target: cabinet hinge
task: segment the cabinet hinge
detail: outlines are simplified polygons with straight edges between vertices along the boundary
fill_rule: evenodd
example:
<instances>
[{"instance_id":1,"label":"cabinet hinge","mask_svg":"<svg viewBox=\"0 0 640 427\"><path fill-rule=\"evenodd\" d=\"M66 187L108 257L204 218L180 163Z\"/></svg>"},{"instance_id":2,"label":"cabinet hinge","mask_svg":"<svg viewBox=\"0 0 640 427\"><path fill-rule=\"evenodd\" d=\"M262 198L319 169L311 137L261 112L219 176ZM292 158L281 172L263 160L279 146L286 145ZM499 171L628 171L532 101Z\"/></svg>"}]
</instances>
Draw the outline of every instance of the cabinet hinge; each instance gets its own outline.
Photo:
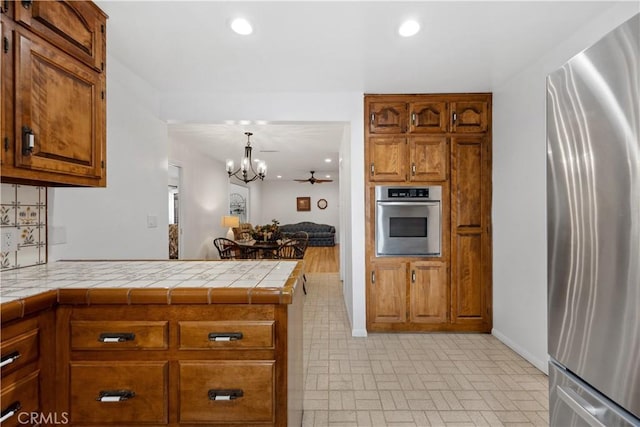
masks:
<instances>
[{"instance_id":1,"label":"cabinet hinge","mask_svg":"<svg viewBox=\"0 0 640 427\"><path fill-rule=\"evenodd\" d=\"M105 167L105 163L103 159L101 162L101 168L104 169Z\"/></svg>"},{"instance_id":2,"label":"cabinet hinge","mask_svg":"<svg viewBox=\"0 0 640 427\"><path fill-rule=\"evenodd\" d=\"M104 71L104 62L101 62L101 70Z\"/></svg>"},{"instance_id":3,"label":"cabinet hinge","mask_svg":"<svg viewBox=\"0 0 640 427\"><path fill-rule=\"evenodd\" d=\"M4 139L4 149L5 151L9 151L9 139L10 138L6 137Z\"/></svg>"},{"instance_id":4,"label":"cabinet hinge","mask_svg":"<svg viewBox=\"0 0 640 427\"><path fill-rule=\"evenodd\" d=\"M7 37L4 37L3 40L3 49L4 53L7 53L9 50L9 41Z\"/></svg>"},{"instance_id":5,"label":"cabinet hinge","mask_svg":"<svg viewBox=\"0 0 640 427\"><path fill-rule=\"evenodd\" d=\"M101 91L101 99L105 100L103 99L105 99L105 95L104 91Z\"/></svg>"},{"instance_id":6,"label":"cabinet hinge","mask_svg":"<svg viewBox=\"0 0 640 427\"><path fill-rule=\"evenodd\" d=\"M104 33L105 31L104 23L103 25L102 23L100 27L101 33Z\"/></svg>"}]
</instances>

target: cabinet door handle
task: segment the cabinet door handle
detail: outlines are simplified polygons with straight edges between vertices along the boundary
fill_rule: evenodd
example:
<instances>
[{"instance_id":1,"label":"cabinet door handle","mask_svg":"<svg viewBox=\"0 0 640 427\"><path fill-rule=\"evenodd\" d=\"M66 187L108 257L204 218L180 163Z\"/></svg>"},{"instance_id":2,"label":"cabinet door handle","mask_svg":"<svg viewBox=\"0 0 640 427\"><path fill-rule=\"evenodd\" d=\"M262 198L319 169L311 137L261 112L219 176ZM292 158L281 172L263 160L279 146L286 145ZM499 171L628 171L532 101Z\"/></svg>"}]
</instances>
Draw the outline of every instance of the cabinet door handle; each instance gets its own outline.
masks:
<instances>
[{"instance_id":1,"label":"cabinet door handle","mask_svg":"<svg viewBox=\"0 0 640 427\"><path fill-rule=\"evenodd\" d=\"M370 165L370 174L373 176L375 172L374 165L373 161Z\"/></svg>"},{"instance_id":2,"label":"cabinet door handle","mask_svg":"<svg viewBox=\"0 0 640 427\"><path fill-rule=\"evenodd\" d=\"M371 113L370 117L370 121L371 125L373 125L375 121L375 113Z\"/></svg>"},{"instance_id":3,"label":"cabinet door handle","mask_svg":"<svg viewBox=\"0 0 640 427\"><path fill-rule=\"evenodd\" d=\"M412 125L415 126L416 126L416 114L414 113L412 113L411 116Z\"/></svg>"},{"instance_id":4,"label":"cabinet door handle","mask_svg":"<svg viewBox=\"0 0 640 427\"><path fill-rule=\"evenodd\" d=\"M243 397L243 389L212 389L208 391L208 396L209 400L234 400Z\"/></svg>"},{"instance_id":5,"label":"cabinet door handle","mask_svg":"<svg viewBox=\"0 0 640 427\"><path fill-rule=\"evenodd\" d=\"M32 129L27 126L22 126L22 154L26 156L31 156L35 147L35 136Z\"/></svg>"},{"instance_id":6,"label":"cabinet door handle","mask_svg":"<svg viewBox=\"0 0 640 427\"><path fill-rule=\"evenodd\" d=\"M102 402L116 402L125 401L135 397L135 392L131 390L122 389L124 390L104 390L100 391L98 396L95 400Z\"/></svg>"},{"instance_id":7,"label":"cabinet door handle","mask_svg":"<svg viewBox=\"0 0 640 427\"><path fill-rule=\"evenodd\" d=\"M98 341L105 343L115 343L131 341L135 341L135 334L127 332L109 332L105 333L101 333L98 339Z\"/></svg>"},{"instance_id":8,"label":"cabinet door handle","mask_svg":"<svg viewBox=\"0 0 640 427\"><path fill-rule=\"evenodd\" d=\"M2 357L0 361L0 368L15 362L17 359L21 357L21 354L17 351L16 351Z\"/></svg>"},{"instance_id":9,"label":"cabinet door handle","mask_svg":"<svg viewBox=\"0 0 640 427\"><path fill-rule=\"evenodd\" d=\"M412 284L413 283L415 283L416 279L416 277L415 270L412 270L411 277Z\"/></svg>"},{"instance_id":10,"label":"cabinet door handle","mask_svg":"<svg viewBox=\"0 0 640 427\"><path fill-rule=\"evenodd\" d=\"M371 273L371 280L372 284L375 284L375 273L373 270Z\"/></svg>"},{"instance_id":11,"label":"cabinet door handle","mask_svg":"<svg viewBox=\"0 0 640 427\"><path fill-rule=\"evenodd\" d=\"M15 401L0 413L0 423L2 423L16 414L21 408L21 406L20 401Z\"/></svg>"},{"instance_id":12,"label":"cabinet door handle","mask_svg":"<svg viewBox=\"0 0 640 427\"><path fill-rule=\"evenodd\" d=\"M209 341L234 341L243 339L243 334L240 332L230 332L232 333L224 332L209 332L208 337Z\"/></svg>"},{"instance_id":13,"label":"cabinet door handle","mask_svg":"<svg viewBox=\"0 0 640 427\"><path fill-rule=\"evenodd\" d=\"M412 163L411 170L412 168L412 175L415 176L416 174L416 167L415 163Z\"/></svg>"},{"instance_id":14,"label":"cabinet door handle","mask_svg":"<svg viewBox=\"0 0 640 427\"><path fill-rule=\"evenodd\" d=\"M452 113L452 118L453 124L455 124L457 120L457 113L455 112Z\"/></svg>"}]
</instances>

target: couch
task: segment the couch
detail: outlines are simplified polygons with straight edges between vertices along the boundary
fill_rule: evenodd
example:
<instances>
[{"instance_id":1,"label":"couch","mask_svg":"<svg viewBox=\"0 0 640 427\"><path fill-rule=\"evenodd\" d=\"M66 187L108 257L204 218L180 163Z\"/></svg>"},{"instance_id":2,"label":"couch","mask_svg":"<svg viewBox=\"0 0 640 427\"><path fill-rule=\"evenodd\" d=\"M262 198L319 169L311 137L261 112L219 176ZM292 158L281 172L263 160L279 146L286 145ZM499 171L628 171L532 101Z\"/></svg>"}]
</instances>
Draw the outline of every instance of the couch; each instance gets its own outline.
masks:
<instances>
[{"instance_id":1,"label":"couch","mask_svg":"<svg viewBox=\"0 0 640 427\"><path fill-rule=\"evenodd\" d=\"M280 225L279 231L284 234L302 231L308 233L309 237L308 246L335 246L335 236L336 230L334 226L323 224L319 224L312 222L299 222L301 223Z\"/></svg>"}]
</instances>

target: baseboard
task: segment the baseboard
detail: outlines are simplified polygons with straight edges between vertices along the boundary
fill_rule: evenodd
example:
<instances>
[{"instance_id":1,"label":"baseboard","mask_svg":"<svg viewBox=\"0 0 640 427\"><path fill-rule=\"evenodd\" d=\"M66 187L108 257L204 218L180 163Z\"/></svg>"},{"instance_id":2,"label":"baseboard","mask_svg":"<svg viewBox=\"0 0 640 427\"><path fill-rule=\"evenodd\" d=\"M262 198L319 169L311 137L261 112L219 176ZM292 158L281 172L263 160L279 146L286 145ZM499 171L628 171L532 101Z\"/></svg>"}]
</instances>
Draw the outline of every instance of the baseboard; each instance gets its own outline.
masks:
<instances>
[{"instance_id":1,"label":"baseboard","mask_svg":"<svg viewBox=\"0 0 640 427\"><path fill-rule=\"evenodd\" d=\"M517 344L512 341L512 340L502 333L494 328L493 328L491 333L500 341L517 353L529 362L535 367L547 375L548 375L548 361L546 360L544 361L537 358Z\"/></svg>"},{"instance_id":2,"label":"baseboard","mask_svg":"<svg viewBox=\"0 0 640 427\"><path fill-rule=\"evenodd\" d=\"M367 330L365 329L352 329L352 337L367 337Z\"/></svg>"}]
</instances>

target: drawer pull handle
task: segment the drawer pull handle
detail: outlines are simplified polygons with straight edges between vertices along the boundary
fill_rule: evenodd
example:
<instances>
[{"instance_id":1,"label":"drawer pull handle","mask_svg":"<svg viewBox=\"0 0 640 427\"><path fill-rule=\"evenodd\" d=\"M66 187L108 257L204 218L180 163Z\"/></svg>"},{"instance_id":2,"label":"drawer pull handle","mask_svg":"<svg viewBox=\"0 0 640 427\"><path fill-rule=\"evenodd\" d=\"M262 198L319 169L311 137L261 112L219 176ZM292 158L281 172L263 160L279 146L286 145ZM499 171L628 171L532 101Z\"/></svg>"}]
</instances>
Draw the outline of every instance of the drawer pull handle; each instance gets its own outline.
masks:
<instances>
[{"instance_id":1,"label":"drawer pull handle","mask_svg":"<svg viewBox=\"0 0 640 427\"><path fill-rule=\"evenodd\" d=\"M17 359L21 357L21 354L17 351L15 351L3 357L0 361L0 368L15 362Z\"/></svg>"},{"instance_id":2,"label":"drawer pull handle","mask_svg":"<svg viewBox=\"0 0 640 427\"><path fill-rule=\"evenodd\" d=\"M21 409L21 405L19 401L16 401L0 413L0 423L2 423L13 416Z\"/></svg>"},{"instance_id":3,"label":"drawer pull handle","mask_svg":"<svg viewBox=\"0 0 640 427\"><path fill-rule=\"evenodd\" d=\"M105 343L115 343L131 341L135 340L135 333L101 333L98 339L98 341Z\"/></svg>"},{"instance_id":4,"label":"drawer pull handle","mask_svg":"<svg viewBox=\"0 0 640 427\"><path fill-rule=\"evenodd\" d=\"M211 332L208 336L209 341L234 341L243 339L243 334L240 332L227 333Z\"/></svg>"},{"instance_id":5,"label":"drawer pull handle","mask_svg":"<svg viewBox=\"0 0 640 427\"><path fill-rule=\"evenodd\" d=\"M116 402L125 401L134 397L135 397L135 392L128 390L104 390L99 392L99 394L96 400L102 402Z\"/></svg>"},{"instance_id":6,"label":"drawer pull handle","mask_svg":"<svg viewBox=\"0 0 640 427\"><path fill-rule=\"evenodd\" d=\"M210 389L208 393L209 400L234 400L243 397L243 389Z\"/></svg>"}]
</instances>

